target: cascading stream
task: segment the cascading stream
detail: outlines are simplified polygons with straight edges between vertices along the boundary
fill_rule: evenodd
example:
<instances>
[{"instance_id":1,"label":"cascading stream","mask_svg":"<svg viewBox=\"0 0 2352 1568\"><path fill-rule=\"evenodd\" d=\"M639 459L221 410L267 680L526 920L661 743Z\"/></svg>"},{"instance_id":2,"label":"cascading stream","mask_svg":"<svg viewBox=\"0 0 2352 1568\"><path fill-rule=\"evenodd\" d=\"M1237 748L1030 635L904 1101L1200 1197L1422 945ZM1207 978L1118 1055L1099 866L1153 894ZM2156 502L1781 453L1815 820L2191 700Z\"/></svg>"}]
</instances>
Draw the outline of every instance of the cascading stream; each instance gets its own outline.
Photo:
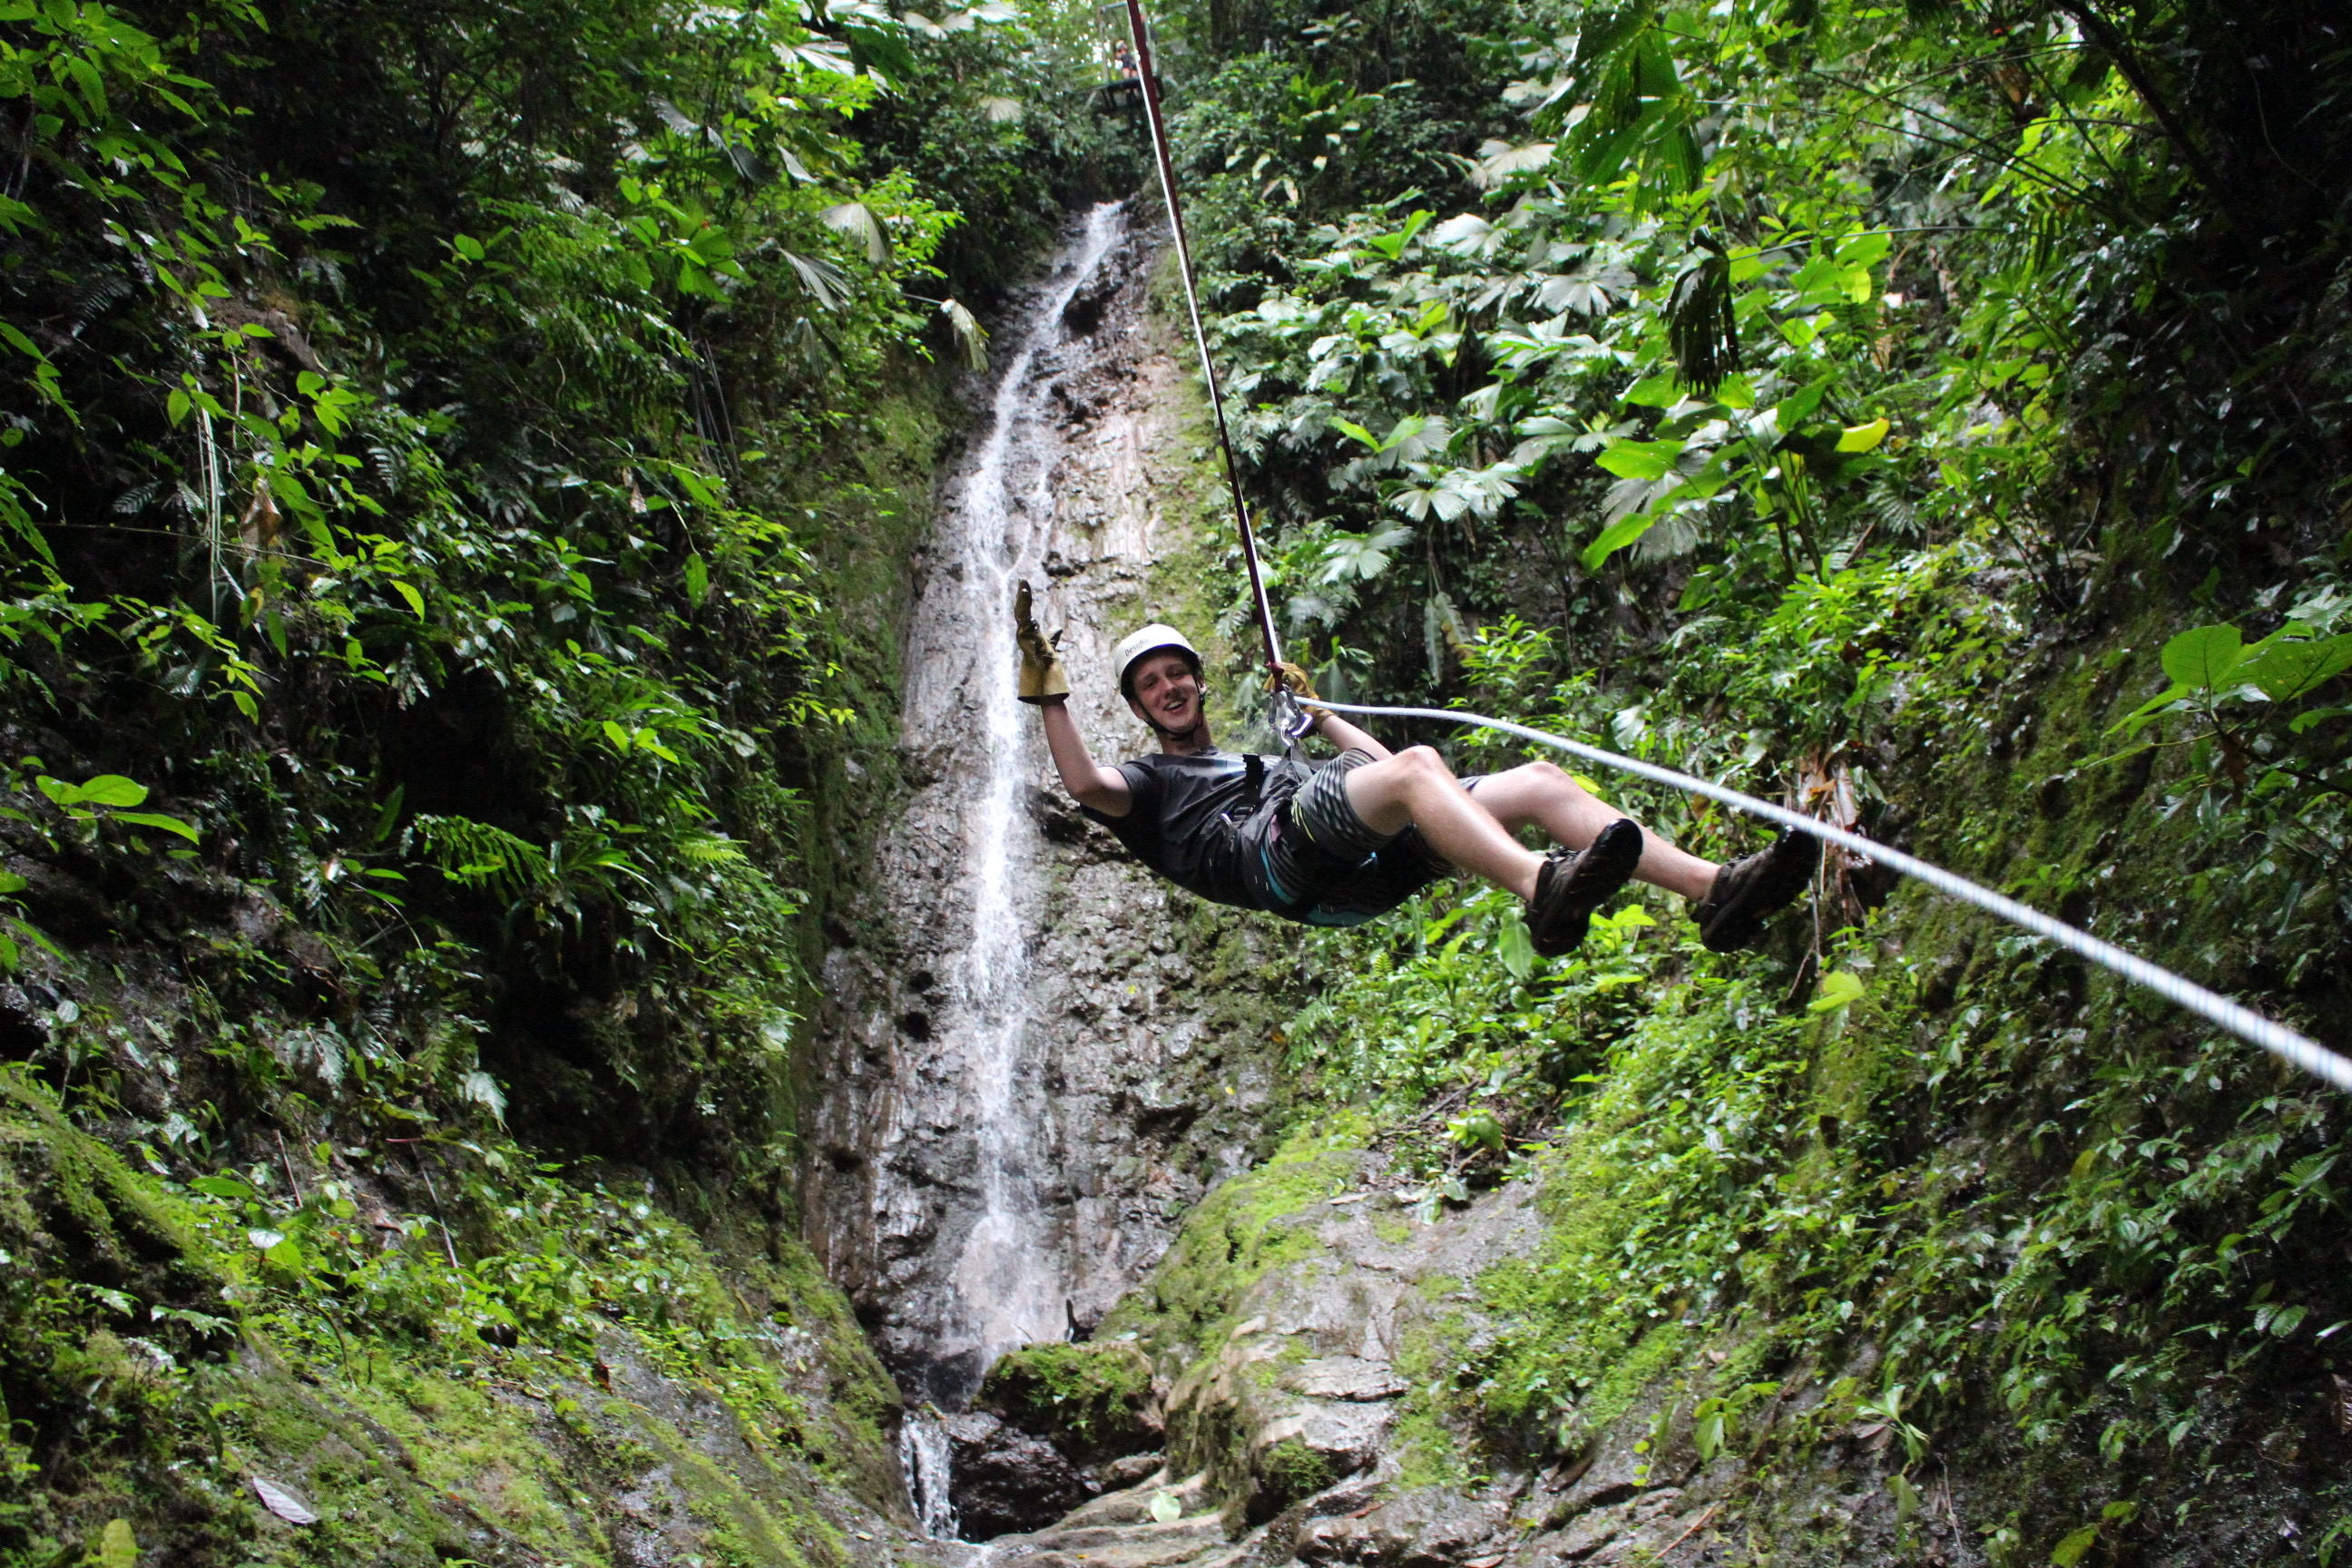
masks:
<instances>
[{"instance_id":1,"label":"cascading stream","mask_svg":"<svg viewBox=\"0 0 2352 1568\"><path fill-rule=\"evenodd\" d=\"M1201 540L1190 489L1166 479L1199 461L1196 399L1186 369L1153 330L1147 285L1162 241L1112 204L1073 216L1052 264L1010 302L995 344L999 370L975 401L963 455L941 485L903 639L906 678L896 795L863 878L831 920L813 1037L802 1193L806 1236L850 1300L911 1407L901 1448L910 1498L932 1530L989 1536L1012 1527L1019 1510L1002 1478L1033 1461L1034 1444L971 1402L992 1362L1021 1345L1090 1333L1160 1259L1186 1205L1252 1158L1252 1116L1271 1091L1265 1064L1226 1021L1250 1006L1246 977L1209 990L1190 984L1200 933L1171 924L1167 891L1084 822L1053 781L1035 715L1017 702L1010 605L1017 579L1038 588L1041 618L1067 633L1072 718L1106 762L1151 744L1104 677L1118 637L1144 621L1199 616ZM1247 977L1259 937L1246 927L1216 938ZM1053 1486L1087 1485L1066 1467Z\"/></svg>"},{"instance_id":2,"label":"cascading stream","mask_svg":"<svg viewBox=\"0 0 2352 1568\"><path fill-rule=\"evenodd\" d=\"M939 1418L926 1412L910 1412L902 1425L898 1445L899 1463L916 1518L927 1533L938 1539L953 1539L959 1522L950 1492L952 1463L950 1442Z\"/></svg>"},{"instance_id":3,"label":"cascading stream","mask_svg":"<svg viewBox=\"0 0 2352 1568\"><path fill-rule=\"evenodd\" d=\"M972 931L954 980L966 1007L969 1109L977 1145L981 1211L952 1270L961 1329L978 1342L980 1366L1020 1344L1061 1335L1067 1268L1040 1218L1034 1194L1049 1104L1024 1058L1028 1002L1024 958L1034 915L1021 907L1035 836L1018 803L1030 773L1031 725L1011 686L1017 658L1008 616L1014 581L1024 568L1034 572L1052 508L1045 467L1027 468L1022 493L1015 494L1016 456L1040 419L1050 378L1032 376L1040 354L1062 335L1064 311L1124 233L1124 205L1103 203L1090 211L1058 286L1045 293L997 386L989 426L950 510L968 626L978 631L964 689L985 719L987 773L966 833Z\"/></svg>"},{"instance_id":4,"label":"cascading stream","mask_svg":"<svg viewBox=\"0 0 2352 1568\"><path fill-rule=\"evenodd\" d=\"M1037 1202L1053 1110L1029 1057L1026 954L1036 913L1027 906L1036 833L1019 804L1032 770L1032 724L1012 689L1017 656L1007 616L1018 575L1036 570L1053 510L1049 466L1024 459L1043 419L1053 376L1039 374L1039 361L1065 337L1064 312L1126 232L1123 203L1095 206L1031 310L996 384L984 431L943 510L944 573L956 584L952 605L926 604L965 634L935 646L909 685L908 731L924 735L945 724L978 729L983 766L968 778L961 860L970 923L968 944L952 960L953 1008L940 1047L963 1060L962 1113L972 1133L978 1211L948 1275L952 1288L938 1363L978 1372L1007 1350L1062 1333L1069 1265ZM949 1445L935 1415L915 1412L903 1428L899 1451L910 1498L926 1530L943 1538L955 1532ZM934 1388L949 1399L971 1391Z\"/></svg>"}]
</instances>

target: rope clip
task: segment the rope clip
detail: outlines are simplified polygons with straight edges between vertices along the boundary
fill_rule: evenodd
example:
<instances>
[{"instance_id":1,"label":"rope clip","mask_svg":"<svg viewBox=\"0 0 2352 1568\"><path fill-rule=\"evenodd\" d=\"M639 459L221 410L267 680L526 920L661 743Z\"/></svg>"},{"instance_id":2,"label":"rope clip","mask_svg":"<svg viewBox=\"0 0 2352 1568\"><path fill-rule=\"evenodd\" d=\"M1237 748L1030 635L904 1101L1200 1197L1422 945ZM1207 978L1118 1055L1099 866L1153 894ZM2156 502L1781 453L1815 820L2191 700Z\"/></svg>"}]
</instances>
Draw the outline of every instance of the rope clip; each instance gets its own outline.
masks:
<instances>
[{"instance_id":1,"label":"rope clip","mask_svg":"<svg viewBox=\"0 0 2352 1568\"><path fill-rule=\"evenodd\" d=\"M1314 730L1316 721L1286 687L1276 687L1271 700L1271 714L1274 726L1286 743L1295 745Z\"/></svg>"}]
</instances>

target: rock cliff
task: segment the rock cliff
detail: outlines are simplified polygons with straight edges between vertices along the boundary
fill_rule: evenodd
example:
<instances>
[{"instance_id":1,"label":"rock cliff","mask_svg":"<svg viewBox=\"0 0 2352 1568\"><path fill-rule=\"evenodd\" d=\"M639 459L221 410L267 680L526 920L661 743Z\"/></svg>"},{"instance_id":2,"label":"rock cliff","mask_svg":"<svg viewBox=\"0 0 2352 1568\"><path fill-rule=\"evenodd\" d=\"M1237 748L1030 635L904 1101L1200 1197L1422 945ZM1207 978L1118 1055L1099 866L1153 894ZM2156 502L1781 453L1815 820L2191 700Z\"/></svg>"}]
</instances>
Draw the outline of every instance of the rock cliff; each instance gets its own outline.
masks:
<instances>
[{"instance_id":1,"label":"rock cliff","mask_svg":"<svg viewBox=\"0 0 2352 1568\"><path fill-rule=\"evenodd\" d=\"M1112 689L1106 663L1117 637L1147 619L1180 620L1212 643L1213 500L1203 500L1199 402L1146 298L1160 249L1120 206L1082 217L1052 268L1019 299L998 339L999 376L974 386L974 436L944 486L939 526L918 561L901 759L908 786L824 963L804 1186L807 1234L910 1396L952 1408L971 1397L994 1357L1024 1343L1086 1334L1156 1263L1181 1217L1210 1185L1263 1154L1264 1111L1276 1093L1262 1027L1232 1026L1264 1013L1265 988L1288 978L1284 933L1210 915L1140 870L1059 791L1032 714L1011 702L1010 584L1025 576L1039 588L1041 620L1063 630L1076 714L1100 758L1139 754L1149 738Z\"/></svg>"}]
</instances>

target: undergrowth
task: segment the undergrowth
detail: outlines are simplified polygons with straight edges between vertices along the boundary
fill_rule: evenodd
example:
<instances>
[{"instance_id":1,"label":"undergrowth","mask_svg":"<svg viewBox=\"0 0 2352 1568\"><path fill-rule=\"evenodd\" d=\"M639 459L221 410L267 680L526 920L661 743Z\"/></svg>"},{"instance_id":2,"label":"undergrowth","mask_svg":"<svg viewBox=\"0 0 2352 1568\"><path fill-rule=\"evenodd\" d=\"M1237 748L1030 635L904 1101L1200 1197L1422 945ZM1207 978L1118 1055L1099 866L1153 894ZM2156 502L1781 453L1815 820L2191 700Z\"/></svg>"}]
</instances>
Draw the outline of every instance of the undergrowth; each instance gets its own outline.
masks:
<instances>
[{"instance_id":1,"label":"undergrowth","mask_svg":"<svg viewBox=\"0 0 2352 1568\"><path fill-rule=\"evenodd\" d=\"M1208 192L1202 250L1282 634L1332 696L1494 711L1726 783L1915 850L2343 1045L2346 910L2343 516L2342 184L2296 187L2234 84L2264 69L2199 7L1923 12L1734 5L1511 12L1460 52L1433 51L1416 100L1460 107L1400 142L1359 37L1252 5L1213 18L1250 59L1202 78L1183 150ZM1423 1220L1514 1177L1539 1186L1551 1226L1542 1248L1477 1282L1501 1331L1404 1399L1419 1447L1465 1447L1453 1478L1582 1464L1634 1425L1647 1485L1724 1463L1752 1546L1787 1561L1927 1547L1920 1500L1943 1486L1993 1563L2339 1559L2352 1531L2343 1487L2342 1107L2331 1093L2038 942L1832 855L1810 900L1749 956L1704 953L1675 900L1641 891L1561 962L1535 960L1515 900L1465 887L1429 892L1377 927L1310 938L1309 998L1284 1032L1308 1130L1318 1095L1346 1105L1423 1192ZM1762 833L1709 804L1603 774L1587 786L1681 847L1720 860L1761 847ZM2262 26L2314 46L2291 90L2333 102L2348 57L2317 7L2278 4ZM1381 736L1442 743L1464 773L1530 761L1518 744L1432 726ZM2341 169L2347 144L2331 131L2303 154Z\"/></svg>"}]
</instances>

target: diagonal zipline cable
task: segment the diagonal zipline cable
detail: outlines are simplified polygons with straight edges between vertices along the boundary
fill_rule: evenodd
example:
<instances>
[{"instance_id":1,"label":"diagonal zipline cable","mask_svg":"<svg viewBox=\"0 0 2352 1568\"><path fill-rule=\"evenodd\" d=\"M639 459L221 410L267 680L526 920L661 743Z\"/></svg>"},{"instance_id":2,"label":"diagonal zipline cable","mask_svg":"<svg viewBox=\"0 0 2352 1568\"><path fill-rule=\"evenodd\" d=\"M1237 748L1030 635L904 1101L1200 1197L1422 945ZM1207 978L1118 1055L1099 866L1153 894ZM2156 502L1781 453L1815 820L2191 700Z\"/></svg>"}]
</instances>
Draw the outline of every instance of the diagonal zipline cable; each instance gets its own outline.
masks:
<instances>
[{"instance_id":1,"label":"diagonal zipline cable","mask_svg":"<svg viewBox=\"0 0 2352 1568\"><path fill-rule=\"evenodd\" d=\"M1712 782L1507 721L1452 710L1351 705L1317 698L1312 705L1340 712L1467 724L1507 732L1636 776L1710 799L1874 860L2067 949L2340 1089L2352 1091L2352 1060L2205 987L2057 919L1920 858ZM1191 325L1213 412L1266 665L1278 675L1281 655L1252 525L1229 436L1223 403L1200 309L1186 232L1160 100L1154 57L1140 0L1125 0L1140 77L1140 88ZM1286 691L1276 690L1276 726L1293 744L1301 731L1284 721L1298 706Z\"/></svg>"},{"instance_id":2,"label":"diagonal zipline cable","mask_svg":"<svg viewBox=\"0 0 2352 1568\"><path fill-rule=\"evenodd\" d=\"M1471 725L1504 731L1647 780L1711 799L1875 861L2060 945L2340 1089L2352 1090L2352 1060L2216 993L2089 933L1916 857L1704 779L1507 721L1459 710L1352 705L1318 698L1310 705L1349 714L1421 719Z\"/></svg>"}]
</instances>

